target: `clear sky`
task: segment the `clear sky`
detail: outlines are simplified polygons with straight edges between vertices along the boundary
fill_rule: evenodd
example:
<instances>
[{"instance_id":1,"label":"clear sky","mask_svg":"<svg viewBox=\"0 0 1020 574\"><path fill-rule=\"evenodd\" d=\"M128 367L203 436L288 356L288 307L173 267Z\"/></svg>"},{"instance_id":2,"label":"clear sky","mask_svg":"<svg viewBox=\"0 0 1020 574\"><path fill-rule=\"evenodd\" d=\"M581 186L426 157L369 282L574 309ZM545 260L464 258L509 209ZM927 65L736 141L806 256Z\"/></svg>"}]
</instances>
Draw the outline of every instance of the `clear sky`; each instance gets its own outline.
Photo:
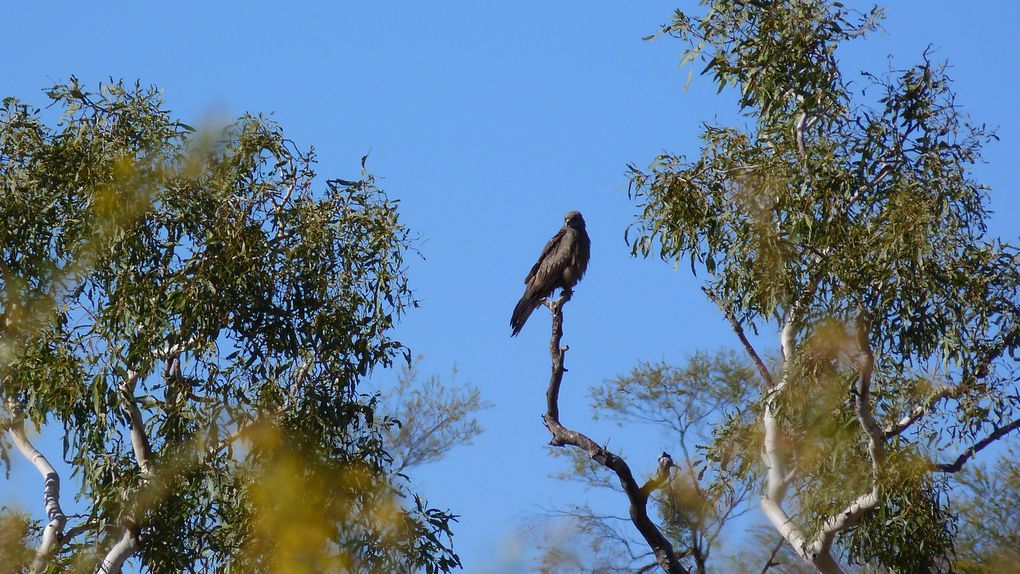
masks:
<instances>
[{"instance_id":1,"label":"clear sky","mask_svg":"<svg viewBox=\"0 0 1020 574\"><path fill-rule=\"evenodd\" d=\"M562 421L626 453L639 476L652 471L658 451L671 449L667 438L590 420L588 386L629 369L637 360L681 360L687 353L736 343L686 271L658 261L631 259L622 234L636 212L626 195L625 163L645 165L661 150L696 155L701 121L733 119L733 99L696 76L686 91L687 70L678 69L680 40L641 41L680 8L697 9L693 0L625 2L588 1L206 2L10 2L2 7L0 95L45 105L42 89L76 74L89 87L109 77L159 85L176 116L189 123L250 111L272 113L294 141L318 149L322 176L356 178L363 153L391 196L400 198L404 218L421 237L424 260L412 260L411 277L423 307L410 313L398 330L403 342L426 357L422 372L446 374L456 363L460 380L474 382L495 406L480 416L486 431L474 445L454 450L446 460L415 472L415 483L433 504L462 514L454 542L468 572L518 572L514 543L529 515L585 498L578 486L551 479L562 463L548 455L548 434L541 422L548 371L548 316L537 310L519 338L510 340L507 322L527 270L568 209L583 211L594 246L589 271L566 310L567 374L561 399ZM994 232L1016 241L1020 217L1014 171L1020 151L1020 122L1015 101L1020 89L1020 2L890 1L885 29L841 54L850 76L863 67L877 71L915 63L929 43L950 63L959 102L976 121L999 126L1000 142L992 144L978 173L993 188ZM0 481L0 504L17 504L41 516L41 482L32 468L16 460L11 482ZM599 507L625 514L624 500L598 496ZM60 458L59 442L43 441L47 456Z\"/></svg>"}]
</instances>

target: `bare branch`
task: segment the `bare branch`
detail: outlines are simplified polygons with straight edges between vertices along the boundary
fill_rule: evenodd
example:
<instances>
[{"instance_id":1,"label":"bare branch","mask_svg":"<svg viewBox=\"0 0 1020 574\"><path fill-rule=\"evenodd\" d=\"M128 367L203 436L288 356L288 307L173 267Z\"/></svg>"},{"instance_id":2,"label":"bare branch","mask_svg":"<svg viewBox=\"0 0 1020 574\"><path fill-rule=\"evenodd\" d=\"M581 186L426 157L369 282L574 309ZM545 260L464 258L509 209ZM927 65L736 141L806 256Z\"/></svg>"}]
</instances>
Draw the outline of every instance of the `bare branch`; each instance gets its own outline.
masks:
<instances>
[{"instance_id":1,"label":"bare branch","mask_svg":"<svg viewBox=\"0 0 1020 574\"><path fill-rule=\"evenodd\" d=\"M731 327L743 345L747 353L758 369L768 389L773 386L773 380L771 374L765 364L747 338L741 325L731 313L723 306L718 298L713 291L703 286L702 290L717 306L723 312Z\"/></svg>"},{"instance_id":2,"label":"bare branch","mask_svg":"<svg viewBox=\"0 0 1020 574\"><path fill-rule=\"evenodd\" d=\"M766 389L763 413L763 423L765 434L763 448L763 458L766 465L768 482L766 496L776 507L766 511L766 514L775 519L774 524L778 530L780 524L793 525L784 512L778 513L776 511L781 504L790 481L790 477L786 470L785 457L780 451L781 432L778 421L775 416L775 402L786 383L785 379L790 371L788 366L793 356L793 334L796 318L794 312L787 312L781 332L781 345L784 362L784 381L769 385ZM796 538L803 538L802 534L790 532Z\"/></svg>"},{"instance_id":3,"label":"bare branch","mask_svg":"<svg viewBox=\"0 0 1020 574\"><path fill-rule=\"evenodd\" d=\"M816 544L820 545L822 551L828 552L834 538L837 533L856 524L864 513L874 508L880 501L880 490L876 484L870 492L861 495L853 501L839 513L828 518L823 525L816 539Z\"/></svg>"},{"instance_id":4,"label":"bare branch","mask_svg":"<svg viewBox=\"0 0 1020 574\"><path fill-rule=\"evenodd\" d=\"M780 334L781 351L785 362L789 363L793 357L793 352L795 343L794 338L796 328L796 324L799 319L795 307L785 313L783 324Z\"/></svg>"},{"instance_id":5,"label":"bare branch","mask_svg":"<svg viewBox=\"0 0 1020 574\"><path fill-rule=\"evenodd\" d=\"M136 462L139 468L146 477L153 477L153 471L151 463L151 447L144 426L144 422L136 401L134 393L137 382L139 376L137 372L129 369L126 380L121 384L120 389L123 401L123 407L129 416L130 424L130 436Z\"/></svg>"},{"instance_id":6,"label":"bare branch","mask_svg":"<svg viewBox=\"0 0 1020 574\"><path fill-rule=\"evenodd\" d=\"M964 375L957 385L938 387L922 404L918 405L896 423L884 427L886 439L899 435L937 406L940 401L947 399L956 399L968 393L982 388L981 382L990 374L993 362L1005 353L1013 334L1009 333L1001 334L996 343L981 350L976 362ZM1015 326L1014 332L1020 328Z\"/></svg>"},{"instance_id":7,"label":"bare branch","mask_svg":"<svg viewBox=\"0 0 1020 574\"><path fill-rule=\"evenodd\" d=\"M65 543L82 534L89 532L97 526L93 524L86 522L67 529L60 539L61 543Z\"/></svg>"},{"instance_id":8,"label":"bare branch","mask_svg":"<svg viewBox=\"0 0 1020 574\"><path fill-rule=\"evenodd\" d=\"M843 572L832 557L822 532L811 542L794 522L792 518L781 506L786 492L796 473L786 471L786 454L781 451L782 432L775 413L775 403L788 382L786 378L792 370L788 368L794 357L795 342L794 338L798 319L796 304L785 313L780 334L780 341L784 364L784 379L766 391L762 418L764 430L763 459L767 469L767 488L761 499L761 509L772 525L801 558L809 562L823 574L833 574ZM866 383L870 385L870 372Z\"/></svg>"},{"instance_id":9,"label":"bare branch","mask_svg":"<svg viewBox=\"0 0 1020 574\"><path fill-rule=\"evenodd\" d=\"M806 114L802 111L797 117L794 128L796 144L799 152L802 157L805 153L805 149L803 133L805 126Z\"/></svg>"},{"instance_id":10,"label":"bare branch","mask_svg":"<svg viewBox=\"0 0 1020 574\"><path fill-rule=\"evenodd\" d=\"M152 453L141 412L134 394L139 376L137 372L129 368L125 379L119 387L124 408L129 417L129 427L132 447L136 463L142 473L144 483L148 483L154 475L151 459ZM136 518L128 518L123 526L122 538L113 546L104 558L98 570L99 574L118 574L128 558L136 552L139 546L136 528Z\"/></svg>"},{"instance_id":11,"label":"bare branch","mask_svg":"<svg viewBox=\"0 0 1020 574\"><path fill-rule=\"evenodd\" d=\"M855 396L855 405L859 423L869 438L868 448L876 481L884 463L885 451L885 433L876 420L873 414L870 401L871 380L874 368L874 355L868 340L868 333L870 329L870 322L863 312L857 320L857 342L861 364Z\"/></svg>"},{"instance_id":12,"label":"bare branch","mask_svg":"<svg viewBox=\"0 0 1020 574\"><path fill-rule=\"evenodd\" d=\"M894 437L902 433L933 409L939 402L945 399L959 397L967 391L967 387L960 385L955 386L944 386L939 388L921 404L912 409L910 413L902 418L894 424L889 425L884 428L884 434L887 439Z\"/></svg>"},{"instance_id":13,"label":"bare branch","mask_svg":"<svg viewBox=\"0 0 1020 574\"><path fill-rule=\"evenodd\" d=\"M839 513L828 518L823 524L814 541L813 550L821 555L829 555L832 544L837 533L855 525L863 515L877 506L881 500L880 478L883 471L885 458L885 433L874 417L871 406L871 381L874 368L874 355L868 339L871 322L863 310L858 317L856 327L856 339L860 369L855 390L855 408L859 424L868 437L868 448L872 471L872 487L870 491L859 496Z\"/></svg>"},{"instance_id":14,"label":"bare branch","mask_svg":"<svg viewBox=\"0 0 1020 574\"><path fill-rule=\"evenodd\" d=\"M766 574L769 569L774 566L779 565L779 563L774 561L777 555L785 542L786 539L780 538L774 546L761 571L760 574Z\"/></svg>"},{"instance_id":15,"label":"bare branch","mask_svg":"<svg viewBox=\"0 0 1020 574\"><path fill-rule=\"evenodd\" d=\"M663 571L669 574L690 574L679 562L670 543L648 516L647 503L650 492L661 485L660 480L664 472L668 478L668 470L672 463L668 456L660 457L657 475L642 487L638 485L629 467L624 459L612 453L582 433L568 429L559 422L558 396L564 372L564 361L567 347L560 345L563 333L563 319L562 306L571 299L572 292L566 289L556 301L544 301L552 314L552 332L549 348L552 364L552 371L547 394L547 411L543 418L545 425L553 437L550 444L554 446L570 445L581 449L597 462L616 473L622 487L630 502L630 518L656 556L656 562Z\"/></svg>"},{"instance_id":16,"label":"bare branch","mask_svg":"<svg viewBox=\"0 0 1020 574\"><path fill-rule=\"evenodd\" d=\"M958 472L973 456L994 442L1011 432L1020 428L1020 418L1014 420L1005 426L998 428L983 439L964 451L951 463L936 464L934 469L941 472L952 473Z\"/></svg>"}]
</instances>

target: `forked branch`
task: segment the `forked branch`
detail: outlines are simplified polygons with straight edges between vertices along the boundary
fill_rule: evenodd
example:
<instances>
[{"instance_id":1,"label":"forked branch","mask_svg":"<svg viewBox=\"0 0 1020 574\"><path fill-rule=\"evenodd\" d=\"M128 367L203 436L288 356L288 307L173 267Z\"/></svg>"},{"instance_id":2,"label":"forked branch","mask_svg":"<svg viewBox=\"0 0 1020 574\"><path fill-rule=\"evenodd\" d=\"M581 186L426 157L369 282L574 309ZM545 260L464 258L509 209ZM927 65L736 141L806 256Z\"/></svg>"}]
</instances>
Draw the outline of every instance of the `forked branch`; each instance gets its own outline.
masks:
<instances>
[{"instance_id":1,"label":"forked branch","mask_svg":"<svg viewBox=\"0 0 1020 574\"><path fill-rule=\"evenodd\" d=\"M647 503L650 493L667 483L672 461L666 452L660 458L656 474L642 486L638 484L625 460L609 451L584 434L564 427L559 420L558 397L564 371L564 361L567 347L560 344L563 332L563 305L570 300L572 293L568 289L557 300L544 302L552 313L552 334L549 346L552 365L551 377L547 393L547 411L543 418L546 427L552 435L551 446L573 446L582 450L598 463L613 471L617 476L630 504L629 512L631 520L655 555L658 566L668 574L690 574L679 562L670 543L648 516Z\"/></svg>"}]
</instances>

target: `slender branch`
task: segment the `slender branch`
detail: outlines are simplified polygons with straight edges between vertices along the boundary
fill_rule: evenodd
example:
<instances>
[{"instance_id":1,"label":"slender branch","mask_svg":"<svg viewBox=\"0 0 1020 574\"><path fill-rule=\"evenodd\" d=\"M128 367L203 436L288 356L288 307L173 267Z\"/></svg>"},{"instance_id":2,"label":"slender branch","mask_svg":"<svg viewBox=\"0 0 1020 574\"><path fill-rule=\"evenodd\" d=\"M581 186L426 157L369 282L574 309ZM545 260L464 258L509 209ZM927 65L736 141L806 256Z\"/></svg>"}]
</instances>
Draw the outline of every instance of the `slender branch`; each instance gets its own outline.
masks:
<instances>
[{"instance_id":1,"label":"slender branch","mask_svg":"<svg viewBox=\"0 0 1020 574\"><path fill-rule=\"evenodd\" d=\"M794 128L796 144L800 155L805 155L805 149L803 133L805 126L806 114L802 111L797 117Z\"/></svg>"},{"instance_id":2,"label":"slender branch","mask_svg":"<svg viewBox=\"0 0 1020 574\"><path fill-rule=\"evenodd\" d=\"M1012 338L1020 330L1020 326L1015 326L1012 333L1001 334L997 342L990 346L979 350L979 355L975 363L964 375L957 385L939 387L922 403L914 408L905 416L894 424L884 427L886 438L891 438L902 433L917 421L925 416L941 401L947 399L956 399L968 393L982 388L981 382L991 373L991 364L1005 353Z\"/></svg>"},{"instance_id":3,"label":"slender branch","mask_svg":"<svg viewBox=\"0 0 1020 574\"><path fill-rule=\"evenodd\" d=\"M779 565L780 563L774 561L777 555L786 541L781 537L774 546L760 573L761 574L766 574L771 567Z\"/></svg>"},{"instance_id":4,"label":"slender branch","mask_svg":"<svg viewBox=\"0 0 1020 574\"><path fill-rule=\"evenodd\" d=\"M723 312L731 327L743 345L747 353L755 364L765 383L767 388L771 388L774 384L771 374L765 364L749 341L741 325L727 308L723 306L715 293L709 289L703 286L702 290L717 306Z\"/></svg>"},{"instance_id":5,"label":"slender branch","mask_svg":"<svg viewBox=\"0 0 1020 574\"><path fill-rule=\"evenodd\" d=\"M566 289L557 300L544 302L552 314L552 333L549 346L551 361L551 375L547 395L547 411L543 418L546 427L552 435L551 446L571 445L584 451L595 461L616 473L622 487L630 502L629 512L631 520L655 555L658 566L668 574L690 574L679 562L670 543L648 516L647 503L650 493L668 480L668 473L673 461L666 455L660 457L657 474L643 486L639 486L625 460L609 451L582 433L568 429L559 422L558 396L564 372L564 361L567 347L560 345L563 333L563 305L571 299L572 292Z\"/></svg>"},{"instance_id":6,"label":"slender branch","mask_svg":"<svg viewBox=\"0 0 1020 574\"><path fill-rule=\"evenodd\" d=\"M822 551L828 553L835 535L839 532L855 525L866 512L874 508L880 501L880 490L876 483L871 491L860 495L839 513L829 517L824 523L815 541L816 545L820 546Z\"/></svg>"},{"instance_id":7,"label":"slender branch","mask_svg":"<svg viewBox=\"0 0 1020 574\"><path fill-rule=\"evenodd\" d=\"M831 548L836 534L856 524L864 514L876 507L881 501L880 479L884 468L885 454L885 433L874 417L871 406L871 383L874 366L874 356L868 337L871 323L863 310L858 317L856 328L856 339L860 369L855 390L855 408L860 426L868 437L868 448L872 471L872 486L870 491L860 495L839 513L829 517L823 524L810 547L809 551L817 568L819 560L830 563L838 572L839 568L831 556Z\"/></svg>"},{"instance_id":8,"label":"slender branch","mask_svg":"<svg viewBox=\"0 0 1020 574\"><path fill-rule=\"evenodd\" d=\"M857 322L857 341L861 365L856 392L855 405L859 423L868 436L869 456L871 460L873 473L877 482L884 463L885 453L885 433L874 417L871 406L871 383L874 366L874 355L868 339L870 324L863 312Z\"/></svg>"},{"instance_id":9,"label":"slender branch","mask_svg":"<svg viewBox=\"0 0 1020 574\"><path fill-rule=\"evenodd\" d=\"M8 431L12 441L25 458L33 464L43 477L44 481L44 504L49 521L44 528L42 537L31 566L31 574L38 574L45 571L48 565L50 556L58 549L63 538L63 530L67 520L66 516L60 507L60 479L58 474L42 453L31 444L27 437L24 424L24 419L19 418L16 422L12 422Z\"/></svg>"},{"instance_id":10,"label":"slender branch","mask_svg":"<svg viewBox=\"0 0 1020 574\"><path fill-rule=\"evenodd\" d=\"M795 343L794 338L797 322L799 319L795 308L786 313L780 335L781 350L785 366L789 366L789 363L792 362ZM779 384L785 386L785 374L789 370L784 368L784 381Z\"/></svg>"},{"instance_id":11,"label":"slender branch","mask_svg":"<svg viewBox=\"0 0 1020 574\"><path fill-rule=\"evenodd\" d=\"M954 473L959 471L972 457L992 443L998 440L1011 432L1020 428L1020 418L1014 420L1005 426L998 428L983 439L964 451L951 463L935 464L935 470L948 473Z\"/></svg>"},{"instance_id":12,"label":"slender branch","mask_svg":"<svg viewBox=\"0 0 1020 574\"><path fill-rule=\"evenodd\" d=\"M763 448L768 480L766 496L777 505L781 504L790 481L789 474L786 470L786 463L784 454L780 452L781 432L778 421L775 416L775 403L779 394L786 385L790 370L790 364L793 359L793 334L797 318L795 313L791 311L786 313L781 331L781 348L783 356L783 379L767 387L763 413L763 425L765 433ZM787 524L792 524L787 517L781 521Z\"/></svg>"},{"instance_id":13,"label":"slender branch","mask_svg":"<svg viewBox=\"0 0 1020 574\"><path fill-rule=\"evenodd\" d=\"M79 535L89 532L96 527L95 524L89 523L82 523L70 528L65 531L60 539L62 543L66 543Z\"/></svg>"},{"instance_id":14,"label":"slender branch","mask_svg":"<svg viewBox=\"0 0 1020 574\"><path fill-rule=\"evenodd\" d=\"M794 338L798 320L798 305L794 305L784 315L780 336L781 349L784 363L782 380L766 391L762 418L764 430L763 459L767 469L767 487L761 498L761 508L770 522L801 558L809 562L823 574L833 574L842 572L826 546L817 538L811 542L783 508L782 503L788 488L796 473L786 471L786 454L781 450L782 432L775 411L778 396L786 386L794 357L795 342Z\"/></svg>"},{"instance_id":15,"label":"slender branch","mask_svg":"<svg viewBox=\"0 0 1020 574\"><path fill-rule=\"evenodd\" d=\"M925 400L922 404L918 405L908 414L895 423L889 425L884 428L884 434L887 439L901 434L935 407L942 400L961 396L969 389L961 384L956 386L944 386L939 388Z\"/></svg>"},{"instance_id":16,"label":"slender branch","mask_svg":"<svg viewBox=\"0 0 1020 574\"><path fill-rule=\"evenodd\" d=\"M125 381L120 384L123 406L129 417L129 428L132 447L137 466L142 474L143 483L148 483L154 476L154 470L151 461L152 451L144 425L144 421L134 393L140 375L129 367ZM99 574L119 574L126 560L137 551L139 544L137 533L137 516L126 518L121 539L113 546L104 558L98 570Z\"/></svg>"}]
</instances>

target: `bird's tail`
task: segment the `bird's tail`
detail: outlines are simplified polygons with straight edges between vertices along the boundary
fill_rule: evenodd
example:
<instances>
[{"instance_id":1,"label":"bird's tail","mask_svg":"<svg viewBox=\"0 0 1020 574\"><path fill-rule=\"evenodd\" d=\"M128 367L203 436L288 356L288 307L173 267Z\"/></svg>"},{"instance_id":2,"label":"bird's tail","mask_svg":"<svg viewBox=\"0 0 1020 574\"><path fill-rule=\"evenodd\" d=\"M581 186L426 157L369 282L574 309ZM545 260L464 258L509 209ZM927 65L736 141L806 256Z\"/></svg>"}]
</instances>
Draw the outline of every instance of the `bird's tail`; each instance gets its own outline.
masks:
<instances>
[{"instance_id":1,"label":"bird's tail","mask_svg":"<svg viewBox=\"0 0 1020 574\"><path fill-rule=\"evenodd\" d=\"M526 295L520 299L515 307L511 319L510 324L512 328L512 336L517 336L535 308L538 306L539 302L534 300Z\"/></svg>"}]
</instances>

